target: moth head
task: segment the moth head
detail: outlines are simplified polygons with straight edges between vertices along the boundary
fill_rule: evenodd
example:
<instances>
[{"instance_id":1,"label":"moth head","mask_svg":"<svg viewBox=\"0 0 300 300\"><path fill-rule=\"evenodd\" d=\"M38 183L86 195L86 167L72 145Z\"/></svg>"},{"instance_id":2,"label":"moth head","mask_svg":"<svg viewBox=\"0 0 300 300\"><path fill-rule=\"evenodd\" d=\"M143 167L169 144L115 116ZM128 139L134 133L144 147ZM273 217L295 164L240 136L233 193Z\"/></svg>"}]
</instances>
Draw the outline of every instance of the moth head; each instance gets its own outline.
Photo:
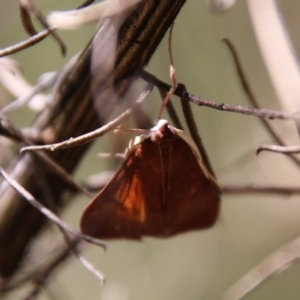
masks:
<instances>
[{"instance_id":1,"label":"moth head","mask_svg":"<svg viewBox=\"0 0 300 300\"><path fill-rule=\"evenodd\" d=\"M163 141L173 140L173 139L177 137L177 131L174 127L170 126L167 120L162 119L158 121L157 125L152 128L151 129L149 133L149 137L153 143L160 143Z\"/></svg>"}]
</instances>

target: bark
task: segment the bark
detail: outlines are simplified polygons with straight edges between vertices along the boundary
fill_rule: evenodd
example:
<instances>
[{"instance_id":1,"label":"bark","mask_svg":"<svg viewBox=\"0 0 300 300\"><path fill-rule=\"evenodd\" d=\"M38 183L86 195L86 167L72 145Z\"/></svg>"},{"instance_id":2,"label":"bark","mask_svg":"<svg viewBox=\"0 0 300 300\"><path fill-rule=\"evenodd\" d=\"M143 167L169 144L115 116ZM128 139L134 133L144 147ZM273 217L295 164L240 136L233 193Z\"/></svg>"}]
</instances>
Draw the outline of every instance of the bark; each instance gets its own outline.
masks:
<instances>
[{"instance_id":1,"label":"bark","mask_svg":"<svg viewBox=\"0 0 300 300\"><path fill-rule=\"evenodd\" d=\"M116 54L113 71L95 73L101 69L101 59L98 63L96 53L102 49L105 53L107 38L107 29L115 23L117 17L110 17L103 21L97 32L96 37L85 49L74 65L60 80L59 86L56 88L51 107L39 114L32 125L36 129L40 131L44 139L52 143L61 141L93 130L106 122L112 109L107 105L108 101L113 102L125 93L133 82L130 78L134 75L135 71L147 64L158 45L179 12L185 0L145 0L129 11L124 21L121 25L117 41ZM27 248L45 223L44 217L6 184L2 183L0 190L1 199L0 204L0 273L2 277L12 276L17 269ZM54 199L58 210L61 206L64 194L70 187L32 154L16 155L9 169L11 175L40 201L47 205L47 201ZM69 173L73 173L90 144L61 150L48 154L52 159Z\"/></svg>"}]
</instances>

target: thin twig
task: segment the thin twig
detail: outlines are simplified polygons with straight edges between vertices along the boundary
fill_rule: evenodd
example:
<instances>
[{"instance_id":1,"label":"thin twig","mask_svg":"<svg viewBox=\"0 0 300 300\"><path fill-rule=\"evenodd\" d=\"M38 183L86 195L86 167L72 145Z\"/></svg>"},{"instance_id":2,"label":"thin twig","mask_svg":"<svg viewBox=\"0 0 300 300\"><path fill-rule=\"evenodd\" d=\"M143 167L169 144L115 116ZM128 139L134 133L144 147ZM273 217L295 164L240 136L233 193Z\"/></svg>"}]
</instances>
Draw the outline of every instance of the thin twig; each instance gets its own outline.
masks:
<instances>
[{"instance_id":1,"label":"thin twig","mask_svg":"<svg viewBox=\"0 0 300 300\"><path fill-rule=\"evenodd\" d=\"M44 276L45 275L36 275L39 274L45 274L49 269L53 270L56 267L67 258L69 257L68 253L70 252L70 246L65 244L65 242L60 241L57 245L48 250L52 252L55 249L59 249L59 253L57 253L52 261L48 264L44 264L36 266L31 264L35 263L34 262L30 264L30 270L26 270L23 275L11 278L7 281L4 277L0 278L0 292L8 292L14 290L22 285L27 282L33 280L33 278ZM73 241L78 240L76 237Z\"/></svg>"},{"instance_id":2,"label":"thin twig","mask_svg":"<svg viewBox=\"0 0 300 300\"><path fill-rule=\"evenodd\" d=\"M64 230L65 229L59 227L60 230L64 237L66 242L69 246L71 250L84 267L100 280L101 285L103 285L105 280L103 274L99 271L84 257L79 248L79 242L82 240L76 239L70 239L68 232ZM55 206L55 202L53 198L53 197L50 199L51 203L49 207L54 212L57 214L57 207ZM47 192L47 185L44 190ZM49 190L49 195L51 194ZM49 274L50 276L50 271Z\"/></svg>"},{"instance_id":3,"label":"thin twig","mask_svg":"<svg viewBox=\"0 0 300 300\"><path fill-rule=\"evenodd\" d=\"M20 151L21 153L27 151L32 151L45 150L54 151L58 149L62 149L75 146L81 145L90 142L95 139L101 136L115 128L123 121L130 116L137 106L141 105L146 98L152 90L153 87L152 84L148 84L140 95L139 97L132 107L127 109L126 111L121 114L116 118L100 128L88 133L75 138L71 138L68 140L58 143L48 145L38 146L33 146L23 147Z\"/></svg>"},{"instance_id":4,"label":"thin twig","mask_svg":"<svg viewBox=\"0 0 300 300\"><path fill-rule=\"evenodd\" d=\"M300 152L300 146L283 146L271 145L263 144L257 149L256 154L258 154L263 151L267 151L272 152L286 154L299 154Z\"/></svg>"},{"instance_id":5,"label":"thin twig","mask_svg":"<svg viewBox=\"0 0 300 300\"><path fill-rule=\"evenodd\" d=\"M76 238L72 240L69 236L68 232L63 229L60 226L59 229L64 237L65 241L68 246L67 249L72 251L66 251L64 256L58 256L45 268L41 269L41 271L36 274L33 279L35 285L29 293L22 299L25 300L30 300L35 298L40 292L42 287L46 287L46 282L49 277L52 273L53 269L61 262L66 259L69 253L73 252L86 269L88 265L88 270L91 271L90 265L83 257L79 250L79 244L80 240ZM55 199L53 198L51 189L50 189L43 173L38 175L40 176L36 176L39 184L44 193L45 197L45 204L53 213L57 214L57 208L55 204ZM35 167L40 169L41 162L37 162L40 163ZM93 273L98 277L100 272ZM103 275L101 278L101 284L103 284Z\"/></svg>"},{"instance_id":6,"label":"thin twig","mask_svg":"<svg viewBox=\"0 0 300 300\"><path fill-rule=\"evenodd\" d=\"M25 95L23 95L14 101L3 107L0 111L0 116L3 115L7 114L7 113L24 105L30 101L34 96L44 91L48 88L54 84L59 75L57 72L46 79L40 81L34 86L30 92Z\"/></svg>"},{"instance_id":7,"label":"thin twig","mask_svg":"<svg viewBox=\"0 0 300 300\"><path fill-rule=\"evenodd\" d=\"M161 88L158 88L160 94L162 98L163 102L160 108L157 119L161 117L162 114L165 107L172 121L174 126L179 129L183 130L183 127L177 113L175 108L171 101L171 97L175 90L177 85L176 72L174 65L174 63L172 51L172 37L174 25L174 21L170 27L169 31L168 42L168 51L170 62L170 76L173 86L167 91Z\"/></svg>"},{"instance_id":8,"label":"thin twig","mask_svg":"<svg viewBox=\"0 0 300 300\"><path fill-rule=\"evenodd\" d=\"M0 292L8 292L14 290L22 285L27 282L33 280L37 283L40 282L42 278L45 279L50 275L52 271L68 258L70 257L70 253L72 249L77 245L79 240L76 238L72 238L66 246L65 242L60 241L53 249L59 249L59 251L51 261L47 264L43 264L40 266L32 268L21 277L13 278L13 280L5 280L4 278L0 278ZM95 276L99 277L101 284L105 283L105 279L99 271L95 270L96 274L93 270L92 272ZM90 271L89 265L85 267ZM93 265L91 269L94 269ZM81 263L84 264L84 262Z\"/></svg>"},{"instance_id":9,"label":"thin twig","mask_svg":"<svg viewBox=\"0 0 300 300\"><path fill-rule=\"evenodd\" d=\"M125 157L124 153L107 153L101 152L103 153L99 153L96 155L100 158L119 158L124 159Z\"/></svg>"},{"instance_id":10,"label":"thin twig","mask_svg":"<svg viewBox=\"0 0 300 300\"><path fill-rule=\"evenodd\" d=\"M49 157L43 153L35 151L34 154L42 161L50 167L52 171L56 174L71 186L80 192L81 192L89 197L95 197L89 191L74 180L71 175L70 175L62 168ZM12 139L18 142L22 142L28 145L33 145L29 140L25 138L20 129L19 129L10 121L6 118L0 118L0 135L2 135Z\"/></svg>"},{"instance_id":11,"label":"thin twig","mask_svg":"<svg viewBox=\"0 0 300 300\"><path fill-rule=\"evenodd\" d=\"M93 264L88 261L79 250L76 246L73 250L73 251L84 267L100 280L101 285L103 285L105 283L105 279L104 275L95 268Z\"/></svg>"},{"instance_id":12,"label":"thin twig","mask_svg":"<svg viewBox=\"0 0 300 300\"><path fill-rule=\"evenodd\" d=\"M36 31L31 21L30 14L28 13L32 13L44 27L45 28L49 30L50 27L45 18L43 15L32 1L33 0L21 0L19 1L20 5L21 19L25 30L31 35L35 34L37 32ZM55 31L51 30L50 29L50 33L57 42L61 49L63 55L65 55L67 49L65 44L63 41Z\"/></svg>"},{"instance_id":13,"label":"thin twig","mask_svg":"<svg viewBox=\"0 0 300 300\"><path fill-rule=\"evenodd\" d=\"M50 262L48 266L44 267L33 274L32 274L31 278L27 278L33 280L35 284L35 285L32 289L26 296L21 299L23 300L31 300L38 295L41 289L41 287L44 287L46 279L50 276L54 269L57 267L68 258L70 253L73 248L77 246L78 242L78 239L73 239L54 259Z\"/></svg>"},{"instance_id":14,"label":"thin twig","mask_svg":"<svg viewBox=\"0 0 300 300\"><path fill-rule=\"evenodd\" d=\"M103 247L105 250L106 248L105 244L101 240L85 235L81 233L77 230L64 222L56 215L54 213L39 202L26 190L13 179L1 168L0 169L0 173L9 184L12 187L27 200L29 204L30 204L38 210L43 214L50 220L60 227L67 231L73 235L81 239L94 244Z\"/></svg>"},{"instance_id":15,"label":"thin twig","mask_svg":"<svg viewBox=\"0 0 300 300\"><path fill-rule=\"evenodd\" d=\"M300 256L300 236L292 241L286 244L268 256L256 266L241 278L226 292L222 298L222 300L238 300L242 298L254 289L261 284L272 275L278 274L288 268L298 260Z\"/></svg>"},{"instance_id":16,"label":"thin twig","mask_svg":"<svg viewBox=\"0 0 300 300\"><path fill-rule=\"evenodd\" d=\"M181 97L187 97L188 100L194 103L199 106L204 106L223 111L231 112L254 116L261 117L268 119L274 119L291 120L300 119L300 112L291 112L293 113L264 109L260 109L238 105L233 105L215 102L189 93L184 93L178 89L174 90L174 95ZM140 70L139 73L140 77L146 81L152 83L159 88L165 89L166 90L170 90L171 86L168 84L160 80L153 75L149 73L144 70Z\"/></svg>"},{"instance_id":17,"label":"thin twig","mask_svg":"<svg viewBox=\"0 0 300 300\"><path fill-rule=\"evenodd\" d=\"M239 57L238 53L233 44L229 39L225 38L221 40L228 46L228 48L233 58L240 82L243 88L248 99L253 107L258 108L259 108L259 105L250 86L249 82L247 78ZM266 120L262 118L260 118L260 120L269 133L275 141L279 144L283 146L286 146L283 140L277 134ZM294 156L290 155L292 156L288 156L299 166L300 166L300 162L298 158Z\"/></svg>"},{"instance_id":18,"label":"thin twig","mask_svg":"<svg viewBox=\"0 0 300 300\"><path fill-rule=\"evenodd\" d=\"M273 119L280 119L284 120L295 119L300 119L300 115L299 112L290 113L265 109L259 109L237 105L233 105L221 103L219 103L202 98L200 98L197 96L188 93L187 97L188 97L190 101L200 106L204 106L223 111L238 113L254 116L261 117L272 120Z\"/></svg>"},{"instance_id":19,"label":"thin twig","mask_svg":"<svg viewBox=\"0 0 300 300\"><path fill-rule=\"evenodd\" d=\"M181 97L180 99L181 101L181 105L190 134L196 144L205 165L213 176L216 177L215 173L213 169L208 156L201 138L198 131L197 127L190 104L185 97ZM178 89L182 90L182 93L185 94L186 92L186 87L182 84L178 84Z\"/></svg>"},{"instance_id":20,"label":"thin twig","mask_svg":"<svg viewBox=\"0 0 300 300\"><path fill-rule=\"evenodd\" d=\"M10 46L6 47L5 48L0 50L0 57L11 55L20 51L28 48L38 43L47 37L50 33L56 29L55 27L49 27L49 28L42 31L34 35L23 41Z\"/></svg>"},{"instance_id":21,"label":"thin twig","mask_svg":"<svg viewBox=\"0 0 300 300\"><path fill-rule=\"evenodd\" d=\"M82 186L74 180L72 176L69 174L56 163L48 156L44 153L39 153L41 152L34 151L34 154L51 168L51 170L71 186L73 187L78 191L88 196L89 197L94 197L94 195L89 192L86 188Z\"/></svg>"},{"instance_id":22,"label":"thin twig","mask_svg":"<svg viewBox=\"0 0 300 300\"><path fill-rule=\"evenodd\" d=\"M174 22L173 22L170 27L169 31L168 46L168 50L170 61L170 77L173 85L170 88L165 96L165 97L161 106L158 113L157 120L159 120L160 119L163 112L163 111L170 101L169 101L171 97L176 89L177 82L176 77L176 71L175 71L173 58L172 51L172 36L174 24ZM175 110L172 111L175 112Z\"/></svg>"},{"instance_id":23,"label":"thin twig","mask_svg":"<svg viewBox=\"0 0 300 300\"><path fill-rule=\"evenodd\" d=\"M179 129L183 130L183 125L182 125L178 115L172 102L170 101L169 100L166 106L166 109L170 118L171 119L174 126ZM167 93L164 89L160 89L160 88L158 89L162 99L163 100L166 98L167 94Z\"/></svg>"},{"instance_id":24,"label":"thin twig","mask_svg":"<svg viewBox=\"0 0 300 300\"><path fill-rule=\"evenodd\" d=\"M288 187L268 186L263 186L249 185L239 186L225 185L221 187L221 189L223 194L237 195L244 194L279 194L286 195L288 196L292 194L296 194L300 193L300 187L296 186L292 187Z\"/></svg>"}]
</instances>

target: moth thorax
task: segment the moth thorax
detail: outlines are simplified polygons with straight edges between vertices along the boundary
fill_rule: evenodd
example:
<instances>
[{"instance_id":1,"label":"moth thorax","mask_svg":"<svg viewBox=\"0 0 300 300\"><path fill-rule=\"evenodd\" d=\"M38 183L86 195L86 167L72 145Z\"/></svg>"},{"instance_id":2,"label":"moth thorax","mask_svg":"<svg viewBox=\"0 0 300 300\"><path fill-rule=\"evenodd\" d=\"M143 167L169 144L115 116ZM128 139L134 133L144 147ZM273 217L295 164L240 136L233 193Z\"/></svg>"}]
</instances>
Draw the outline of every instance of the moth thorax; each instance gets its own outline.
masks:
<instances>
[{"instance_id":1,"label":"moth thorax","mask_svg":"<svg viewBox=\"0 0 300 300\"><path fill-rule=\"evenodd\" d=\"M159 120L157 125L153 127L150 131L149 136L152 142L155 143L160 143L163 141L167 141L172 140L177 137L177 132L175 128L169 125L167 120Z\"/></svg>"}]
</instances>

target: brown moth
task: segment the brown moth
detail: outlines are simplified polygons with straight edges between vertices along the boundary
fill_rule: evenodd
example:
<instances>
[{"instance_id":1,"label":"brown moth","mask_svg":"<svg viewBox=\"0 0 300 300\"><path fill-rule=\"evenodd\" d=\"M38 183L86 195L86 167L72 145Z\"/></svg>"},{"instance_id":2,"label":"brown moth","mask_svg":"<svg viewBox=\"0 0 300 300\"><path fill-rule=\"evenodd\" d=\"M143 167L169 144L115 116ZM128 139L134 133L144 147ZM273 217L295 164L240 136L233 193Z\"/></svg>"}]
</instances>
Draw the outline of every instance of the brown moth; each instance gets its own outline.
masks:
<instances>
[{"instance_id":1,"label":"brown moth","mask_svg":"<svg viewBox=\"0 0 300 300\"><path fill-rule=\"evenodd\" d=\"M203 163L199 152L191 138L182 131L170 126L166 120L160 120L157 125L150 130L148 134L143 134L130 141L127 151L125 160L112 179L89 204L83 213L81 221L81 231L85 234L102 239L124 238L131 239L139 239L144 236L169 237L179 233L211 227L215 223L218 216L220 205L220 189L216 180L209 172Z\"/></svg>"}]
</instances>

